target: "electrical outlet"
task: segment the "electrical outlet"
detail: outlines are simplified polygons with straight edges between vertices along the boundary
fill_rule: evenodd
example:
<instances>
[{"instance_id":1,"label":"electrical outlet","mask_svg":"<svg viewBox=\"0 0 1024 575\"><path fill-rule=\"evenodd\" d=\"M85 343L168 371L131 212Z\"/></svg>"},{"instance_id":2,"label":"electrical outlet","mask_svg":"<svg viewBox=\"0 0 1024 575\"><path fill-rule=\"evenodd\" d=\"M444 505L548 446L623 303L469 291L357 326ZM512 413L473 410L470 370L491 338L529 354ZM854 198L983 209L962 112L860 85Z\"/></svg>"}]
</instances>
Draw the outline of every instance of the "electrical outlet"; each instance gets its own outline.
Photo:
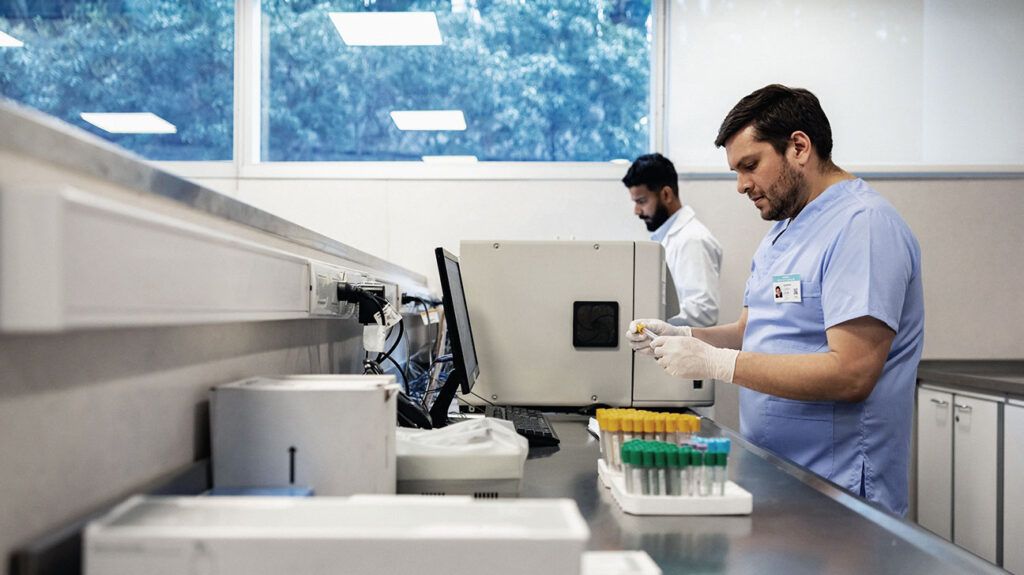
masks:
<instances>
[{"instance_id":1,"label":"electrical outlet","mask_svg":"<svg viewBox=\"0 0 1024 575\"><path fill-rule=\"evenodd\" d=\"M354 316L358 308L356 304L339 301L337 296L338 284L355 281L361 282L365 280L364 276L355 272L320 262L310 261L310 289L309 312L311 316L325 316L341 318L349 318Z\"/></svg>"}]
</instances>

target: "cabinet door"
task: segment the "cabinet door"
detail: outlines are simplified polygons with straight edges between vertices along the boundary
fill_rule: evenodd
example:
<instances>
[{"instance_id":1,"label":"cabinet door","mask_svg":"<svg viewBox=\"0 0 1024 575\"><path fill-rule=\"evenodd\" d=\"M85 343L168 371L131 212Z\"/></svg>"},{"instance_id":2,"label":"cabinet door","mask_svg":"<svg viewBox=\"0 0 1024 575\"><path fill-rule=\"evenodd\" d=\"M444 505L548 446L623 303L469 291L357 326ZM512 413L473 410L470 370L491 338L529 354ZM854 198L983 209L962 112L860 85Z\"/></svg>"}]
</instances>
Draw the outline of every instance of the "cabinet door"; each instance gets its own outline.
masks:
<instances>
[{"instance_id":1,"label":"cabinet door","mask_svg":"<svg viewBox=\"0 0 1024 575\"><path fill-rule=\"evenodd\" d=\"M1024 484L1022 480L1024 476L1024 407L1009 405L1005 407L1004 424L1004 493L1003 510L1004 514L1003 545L1003 566L1006 570L1019 575L1024 575Z\"/></svg>"},{"instance_id":2,"label":"cabinet door","mask_svg":"<svg viewBox=\"0 0 1024 575\"><path fill-rule=\"evenodd\" d=\"M917 392L918 410L917 433L917 518L920 525L948 540L952 540L952 489L953 457L952 394L918 388Z\"/></svg>"},{"instance_id":3,"label":"cabinet door","mask_svg":"<svg viewBox=\"0 0 1024 575\"><path fill-rule=\"evenodd\" d=\"M953 408L954 422L954 517L953 540L956 544L995 564L997 558L997 512L999 406L997 402L955 395Z\"/></svg>"}]
</instances>

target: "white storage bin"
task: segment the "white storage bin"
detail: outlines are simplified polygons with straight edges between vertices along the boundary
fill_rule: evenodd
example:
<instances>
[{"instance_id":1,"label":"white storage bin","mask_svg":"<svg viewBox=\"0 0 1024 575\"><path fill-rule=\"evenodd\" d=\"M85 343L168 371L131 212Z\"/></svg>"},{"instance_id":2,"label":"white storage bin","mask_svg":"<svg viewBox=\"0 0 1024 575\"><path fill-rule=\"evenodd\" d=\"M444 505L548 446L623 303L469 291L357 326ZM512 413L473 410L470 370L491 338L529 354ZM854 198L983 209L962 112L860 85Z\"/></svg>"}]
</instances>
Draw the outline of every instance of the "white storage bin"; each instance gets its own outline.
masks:
<instances>
[{"instance_id":1,"label":"white storage bin","mask_svg":"<svg viewBox=\"0 0 1024 575\"><path fill-rule=\"evenodd\" d=\"M465 575L578 574L589 531L574 501L565 499L474 500L468 497L388 496L355 496L348 498L223 498L133 497L87 527L85 534L85 575L177 575L196 572L206 575L316 575L342 573L349 575L409 574L424 575Z\"/></svg>"}]
</instances>

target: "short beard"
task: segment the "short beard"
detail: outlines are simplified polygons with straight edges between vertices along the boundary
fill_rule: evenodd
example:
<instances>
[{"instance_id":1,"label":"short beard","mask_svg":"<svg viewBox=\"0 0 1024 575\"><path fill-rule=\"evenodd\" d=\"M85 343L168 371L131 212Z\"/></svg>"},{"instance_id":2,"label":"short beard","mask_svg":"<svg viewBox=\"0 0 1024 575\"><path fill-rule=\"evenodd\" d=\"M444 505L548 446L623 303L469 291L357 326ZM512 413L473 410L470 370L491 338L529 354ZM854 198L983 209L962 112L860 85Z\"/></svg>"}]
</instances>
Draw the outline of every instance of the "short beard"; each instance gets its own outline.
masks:
<instances>
[{"instance_id":1,"label":"short beard","mask_svg":"<svg viewBox=\"0 0 1024 575\"><path fill-rule=\"evenodd\" d=\"M645 222L647 230L650 232L654 232L662 226L670 217L667 207L659 201L654 212L650 218L640 218Z\"/></svg>"},{"instance_id":2,"label":"short beard","mask_svg":"<svg viewBox=\"0 0 1024 575\"><path fill-rule=\"evenodd\" d=\"M805 184L805 178L801 173L784 161L782 165L782 170L779 177L765 193L764 198L769 204L769 212L761 216L764 220L777 221L795 217L804 206L799 204Z\"/></svg>"}]
</instances>

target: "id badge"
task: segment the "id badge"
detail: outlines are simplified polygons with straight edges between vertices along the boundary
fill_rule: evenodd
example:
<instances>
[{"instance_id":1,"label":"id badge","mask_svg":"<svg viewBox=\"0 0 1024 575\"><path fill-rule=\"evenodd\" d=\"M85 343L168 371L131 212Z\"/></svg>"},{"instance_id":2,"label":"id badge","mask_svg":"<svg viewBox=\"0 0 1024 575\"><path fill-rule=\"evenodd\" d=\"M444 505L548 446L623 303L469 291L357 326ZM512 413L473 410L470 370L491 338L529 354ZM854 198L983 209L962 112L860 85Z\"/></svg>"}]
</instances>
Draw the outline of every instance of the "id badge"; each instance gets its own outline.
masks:
<instances>
[{"instance_id":1,"label":"id badge","mask_svg":"<svg viewBox=\"0 0 1024 575\"><path fill-rule=\"evenodd\" d=\"M773 276L773 298L776 303L797 303L801 302L801 283L799 274L791 274L785 275Z\"/></svg>"}]
</instances>

